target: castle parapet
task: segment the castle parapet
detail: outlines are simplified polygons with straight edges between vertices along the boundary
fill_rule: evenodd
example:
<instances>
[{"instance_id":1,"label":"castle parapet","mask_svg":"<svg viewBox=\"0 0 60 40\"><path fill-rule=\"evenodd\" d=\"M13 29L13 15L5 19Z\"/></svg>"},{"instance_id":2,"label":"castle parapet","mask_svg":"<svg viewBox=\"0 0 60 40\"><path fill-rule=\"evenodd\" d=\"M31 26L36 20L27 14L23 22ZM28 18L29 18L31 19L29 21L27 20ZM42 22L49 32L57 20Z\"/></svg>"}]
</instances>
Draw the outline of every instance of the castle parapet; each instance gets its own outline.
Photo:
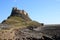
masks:
<instances>
[{"instance_id":1,"label":"castle parapet","mask_svg":"<svg viewBox=\"0 0 60 40\"><path fill-rule=\"evenodd\" d=\"M15 7L13 7L12 12L11 16L12 15L19 14L26 15L27 17L27 12L23 11L25 10L20 10Z\"/></svg>"},{"instance_id":2,"label":"castle parapet","mask_svg":"<svg viewBox=\"0 0 60 40\"><path fill-rule=\"evenodd\" d=\"M16 16L23 17L21 18L28 20L26 19L30 20L30 18L28 16L27 12L26 12L23 10L19 10L18 8L14 7L13 8L10 16Z\"/></svg>"}]
</instances>

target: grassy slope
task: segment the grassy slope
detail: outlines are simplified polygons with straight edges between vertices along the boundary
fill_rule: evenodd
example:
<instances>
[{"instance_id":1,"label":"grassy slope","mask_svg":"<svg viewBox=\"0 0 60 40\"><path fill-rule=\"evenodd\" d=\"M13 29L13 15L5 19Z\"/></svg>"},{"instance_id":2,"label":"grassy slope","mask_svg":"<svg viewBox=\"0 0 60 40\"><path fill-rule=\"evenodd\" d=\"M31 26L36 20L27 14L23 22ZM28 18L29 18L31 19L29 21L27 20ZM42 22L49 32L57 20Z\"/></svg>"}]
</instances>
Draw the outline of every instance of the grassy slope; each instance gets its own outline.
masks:
<instances>
[{"instance_id":1,"label":"grassy slope","mask_svg":"<svg viewBox=\"0 0 60 40\"><path fill-rule=\"evenodd\" d=\"M35 21L26 21L20 17L14 16L12 16L4 22L3 23L16 27L18 27L22 28L28 26L40 26L40 23L39 23Z\"/></svg>"}]
</instances>

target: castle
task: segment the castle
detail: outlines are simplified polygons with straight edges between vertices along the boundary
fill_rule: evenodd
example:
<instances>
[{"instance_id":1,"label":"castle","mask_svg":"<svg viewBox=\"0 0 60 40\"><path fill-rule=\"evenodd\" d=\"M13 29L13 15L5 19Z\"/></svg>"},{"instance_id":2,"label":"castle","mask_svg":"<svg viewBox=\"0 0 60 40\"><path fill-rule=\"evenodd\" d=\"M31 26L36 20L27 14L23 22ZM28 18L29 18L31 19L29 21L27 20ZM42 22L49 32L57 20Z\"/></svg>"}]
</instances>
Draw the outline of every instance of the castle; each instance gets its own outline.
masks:
<instances>
[{"instance_id":1,"label":"castle","mask_svg":"<svg viewBox=\"0 0 60 40\"><path fill-rule=\"evenodd\" d=\"M32 37L32 36L36 38L36 36L39 36L39 34L37 32L36 35L34 34L35 33L34 31L32 32L31 30L29 30L29 27L30 29L33 29L33 27L37 27L38 24L39 26L42 25L40 23L33 21L29 18L28 13L23 10L20 10L15 7L13 7L11 14L7 19L0 24L0 40L29 40L31 36ZM31 40L34 40L31 38ZM30 31L31 31L31 34ZM32 26L30 27L30 26ZM37 38L39 38L37 37ZM27 22L28 22L28 23ZM32 24L32 25L31 25ZM36 26L35 25L36 25ZM32 27L32 28L31 27Z\"/></svg>"},{"instance_id":2,"label":"castle","mask_svg":"<svg viewBox=\"0 0 60 40\"><path fill-rule=\"evenodd\" d=\"M6 19L8 20L3 21L0 25L0 40L60 40L60 24L58 25L44 25L43 23L39 23L35 21L32 21L29 17L27 13L28 12L23 11L25 10L20 10L15 7L12 9L11 15Z\"/></svg>"},{"instance_id":3,"label":"castle","mask_svg":"<svg viewBox=\"0 0 60 40\"><path fill-rule=\"evenodd\" d=\"M13 7L12 11L13 15L12 13L11 16L15 16L16 15L17 16L19 14L27 16L28 15L27 12L23 11L25 10L20 10L15 7Z\"/></svg>"},{"instance_id":4,"label":"castle","mask_svg":"<svg viewBox=\"0 0 60 40\"><path fill-rule=\"evenodd\" d=\"M26 20L26 21L30 21L31 20L28 16L28 13L23 10L19 10L18 8L14 7L13 8L10 16L19 16Z\"/></svg>"}]
</instances>

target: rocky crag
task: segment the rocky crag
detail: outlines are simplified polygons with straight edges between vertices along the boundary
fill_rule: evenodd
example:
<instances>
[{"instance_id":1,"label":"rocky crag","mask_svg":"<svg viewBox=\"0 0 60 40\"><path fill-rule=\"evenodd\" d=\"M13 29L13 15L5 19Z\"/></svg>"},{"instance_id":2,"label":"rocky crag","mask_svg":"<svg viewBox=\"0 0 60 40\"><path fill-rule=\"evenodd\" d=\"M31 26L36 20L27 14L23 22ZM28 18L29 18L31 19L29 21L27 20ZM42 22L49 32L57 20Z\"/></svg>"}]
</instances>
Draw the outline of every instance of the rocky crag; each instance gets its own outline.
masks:
<instances>
[{"instance_id":1,"label":"rocky crag","mask_svg":"<svg viewBox=\"0 0 60 40\"><path fill-rule=\"evenodd\" d=\"M37 38L39 38L38 36L39 36L38 34L40 34L40 33L33 34L36 32L35 30L36 30L37 27L40 27L43 26L43 23L40 23L32 20L32 19L29 18L28 13L23 10L19 10L18 8L14 7L12 9L11 15L5 20L0 24L0 40L27 40L30 39L30 37L35 37L36 38L37 35ZM31 39L32 40L32 38ZM35 32L34 32L35 31ZM28 37L28 38L27 37ZM26 39L27 38L27 39Z\"/></svg>"},{"instance_id":2,"label":"rocky crag","mask_svg":"<svg viewBox=\"0 0 60 40\"><path fill-rule=\"evenodd\" d=\"M21 26L30 26L28 25L33 26L41 26L41 24L44 25L41 23L42 24L39 23L30 19L27 12L23 11L25 10L20 10L15 7L13 7L12 10L11 14L7 19L2 22L2 24L13 25L18 27Z\"/></svg>"},{"instance_id":3,"label":"rocky crag","mask_svg":"<svg viewBox=\"0 0 60 40\"><path fill-rule=\"evenodd\" d=\"M18 8L14 7L12 9L11 15L5 20L1 23L0 24L0 40L60 40L60 30L59 32L60 28L60 24L58 25L45 25L42 23L40 23L31 19L30 18L28 15L28 13L23 10L19 10Z\"/></svg>"}]
</instances>

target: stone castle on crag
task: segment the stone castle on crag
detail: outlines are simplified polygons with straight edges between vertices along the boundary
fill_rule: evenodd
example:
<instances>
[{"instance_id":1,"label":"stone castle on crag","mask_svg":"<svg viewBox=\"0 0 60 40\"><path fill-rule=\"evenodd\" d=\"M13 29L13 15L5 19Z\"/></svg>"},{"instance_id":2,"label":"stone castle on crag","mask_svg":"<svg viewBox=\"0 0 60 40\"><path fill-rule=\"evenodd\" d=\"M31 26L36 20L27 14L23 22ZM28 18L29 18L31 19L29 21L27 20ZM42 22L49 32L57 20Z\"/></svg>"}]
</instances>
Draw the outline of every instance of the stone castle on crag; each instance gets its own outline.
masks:
<instances>
[{"instance_id":1,"label":"stone castle on crag","mask_svg":"<svg viewBox=\"0 0 60 40\"><path fill-rule=\"evenodd\" d=\"M0 24L0 40L29 40L25 38L29 36L29 37L34 35L34 33L31 33L31 34L29 33L30 30L33 30L33 28L30 28L30 25L31 27L43 26L40 23L33 21L29 18L28 13L23 10L20 10L15 7L12 9L11 15L5 20ZM29 29L31 29L29 30ZM26 30L27 30L27 31ZM25 31L26 31L26 32ZM32 31L31 32L32 32Z\"/></svg>"},{"instance_id":2,"label":"stone castle on crag","mask_svg":"<svg viewBox=\"0 0 60 40\"><path fill-rule=\"evenodd\" d=\"M27 12L23 11L25 10L20 10L15 7L12 9L11 17L12 16L19 16L26 20L26 21L31 20L28 16Z\"/></svg>"},{"instance_id":3,"label":"stone castle on crag","mask_svg":"<svg viewBox=\"0 0 60 40\"><path fill-rule=\"evenodd\" d=\"M15 7L13 7L11 14L8 18L1 23L0 24L0 40L58 40L60 38L60 34L59 29L60 31L60 25L45 25L42 23L36 22L38 21L33 21L33 20L29 18L28 13L23 10L20 10Z\"/></svg>"}]
</instances>

